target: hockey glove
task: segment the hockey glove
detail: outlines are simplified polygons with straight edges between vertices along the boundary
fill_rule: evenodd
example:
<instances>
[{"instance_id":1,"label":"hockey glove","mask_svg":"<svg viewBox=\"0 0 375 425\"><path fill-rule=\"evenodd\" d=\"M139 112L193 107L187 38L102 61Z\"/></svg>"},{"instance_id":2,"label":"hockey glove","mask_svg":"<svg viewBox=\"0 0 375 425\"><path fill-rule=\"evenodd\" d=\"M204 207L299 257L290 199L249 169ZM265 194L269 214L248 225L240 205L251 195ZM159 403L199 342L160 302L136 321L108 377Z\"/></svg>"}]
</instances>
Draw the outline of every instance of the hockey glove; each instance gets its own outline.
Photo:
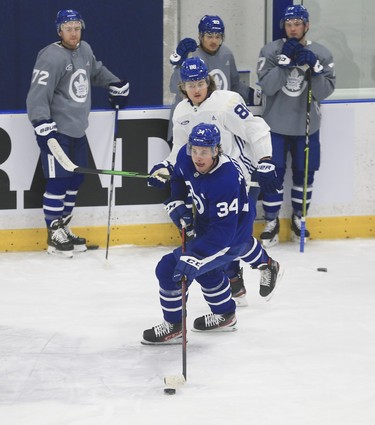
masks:
<instances>
[{"instance_id":1,"label":"hockey glove","mask_svg":"<svg viewBox=\"0 0 375 425\"><path fill-rule=\"evenodd\" d=\"M148 184L152 186L157 188L161 188L165 187L168 181L164 176L168 176L172 174L173 172L173 166L170 162L166 161L157 164L152 168L150 172L150 176L148 179Z\"/></svg>"},{"instance_id":2,"label":"hockey glove","mask_svg":"<svg viewBox=\"0 0 375 425\"><path fill-rule=\"evenodd\" d=\"M281 54L291 59L292 59L299 54L298 53L302 50L304 50L304 48L301 43L299 43L298 39L294 38L290 38L285 42L282 49Z\"/></svg>"},{"instance_id":3,"label":"hockey glove","mask_svg":"<svg viewBox=\"0 0 375 425\"><path fill-rule=\"evenodd\" d=\"M180 229L184 227L187 229L192 226L194 221L193 217L192 210L187 208L185 204L182 200L175 200L167 203L165 207L166 210L174 224Z\"/></svg>"},{"instance_id":4,"label":"hockey glove","mask_svg":"<svg viewBox=\"0 0 375 425\"><path fill-rule=\"evenodd\" d=\"M34 124L34 129L38 145L41 150L48 154L52 154L48 146L47 141L51 138L57 138L57 127L55 122L51 119L47 120L43 120L38 122Z\"/></svg>"},{"instance_id":5,"label":"hockey glove","mask_svg":"<svg viewBox=\"0 0 375 425\"><path fill-rule=\"evenodd\" d=\"M193 256L187 254L189 253L184 253L180 258L176 265L173 275L172 280L175 282L181 282L184 275L189 285L195 278L202 264L202 261Z\"/></svg>"},{"instance_id":6,"label":"hockey glove","mask_svg":"<svg viewBox=\"0 0 375 425\"><path fill-rule=\"evenodd\" d=\"M113 109L122 109L127 105L129 92L129 82L125 80L118 82L110 83L108 87L109 91L109 102Z\"/></svg>"},{"instance_id":7,"label":"hockey glove","mask_svg":"<svg viewBox=\"0 0 375 425\"><path fill-rule=\"evenodd\" d=\"M314 74L318 74L322 72L323 71L323 67L324 66L320 65L319 61L316 56L312 51L305 49L303 49L297 56L296 61L297 65L301 66L306 65L307 65L312 69Z\"/></svg>"},{"instance_id":8,"label":"hockey glove","mask_svg":"<svg viewBox=\"0 0 375 425\"><path fill-rule=\"evenodd\" d=\"M260 188L263 193L273 193L282 188L282 184L279 179L277 175L276 168L276 163L269 159L259 161L258 167L257 172L258 170L258 180Z\"/></svg>"},{"instance_id":9,"label":"hockey glove","mask_svg":"<svg viewBox=\"0 0 375 425\"><path fill-rule=\"evenodd\" d=\"M184 39L180 41L177 47L175 53L174 51L170 57L170 63L173 65L181 65L188 56L189 52L195 52L197 48L197 43L194 39L190 38L184 38Z\"/></svg>"}]
</instances>

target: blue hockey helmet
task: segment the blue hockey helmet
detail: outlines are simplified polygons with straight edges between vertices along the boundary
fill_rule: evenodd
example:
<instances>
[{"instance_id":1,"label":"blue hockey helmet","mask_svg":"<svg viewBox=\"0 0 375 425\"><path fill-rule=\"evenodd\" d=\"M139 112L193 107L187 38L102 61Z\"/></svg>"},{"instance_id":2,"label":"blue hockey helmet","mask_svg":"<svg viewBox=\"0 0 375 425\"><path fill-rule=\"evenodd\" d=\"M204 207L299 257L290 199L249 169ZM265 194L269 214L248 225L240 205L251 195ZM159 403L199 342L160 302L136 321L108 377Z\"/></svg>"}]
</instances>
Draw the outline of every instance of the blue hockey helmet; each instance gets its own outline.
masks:
<instances>
[{"instance_id":1,"label":"blue hockey helmet","mask_svg":"<svg viewBox=\"0 0 375 425\"><path fill-rule=\"evenodd\" d=\"M55 21L56 28L58 34L61 30L61 25L64 23L72 21L77 21L81 22L82 28L83 29L85 28L85 24L83 19L80 13L74 10L68 9L63 9L65 10L60 10L57 14Z\"/></svg>"},{"instance_id":2,"label":"blue hockey helmet","mask_svg":"<svg viewBox=\"0 0 375 425\"><path fill-rule=\"evenodd\" d=\"M198 28L199 33L217 33L219 34L224 35L225 28L223 20L218 16L216 15L204 15L201 19L199 23Z\"/></svg>"},{"instance_id":3,"label":"blue hockey helmet","mask_svg":"<svg viewBox=\"0 0 375 425\"><path fill-rule=\"evenodd\" d=\"M220 131L216 125L207 123L200 123L193 128L189 136L187 147L187 153L191 156L191 150L192 146L211 147L214 155L214 148L220 144L221 138Z\"/></svg>"},{"instance_id":4,"label":"blue hockey helmet","mask_svg":"<svg viewBox=\"0 0 375 425\"><path fill-rule=\"evenodd\" d=\"M208 69L204 61L199 57L192 57L186 59L182 64L180 70L180 76L182 82L195 81L203 80L208 78Z\"/></svg>"},{"instance_id":5,"label":"blue hockey helmet","mask_svg":"<svg viewBox=\"0 0 375 425\"><path fill-rule=\"evenodd\" d=\"M284 12L283 16L280 21L280 28L282 29L286 20L300 19L301 20L306 24L309 20L309 14L306 8L302 5L293 5L288 7L287 7Z\"/></svg>"}]
</instances>

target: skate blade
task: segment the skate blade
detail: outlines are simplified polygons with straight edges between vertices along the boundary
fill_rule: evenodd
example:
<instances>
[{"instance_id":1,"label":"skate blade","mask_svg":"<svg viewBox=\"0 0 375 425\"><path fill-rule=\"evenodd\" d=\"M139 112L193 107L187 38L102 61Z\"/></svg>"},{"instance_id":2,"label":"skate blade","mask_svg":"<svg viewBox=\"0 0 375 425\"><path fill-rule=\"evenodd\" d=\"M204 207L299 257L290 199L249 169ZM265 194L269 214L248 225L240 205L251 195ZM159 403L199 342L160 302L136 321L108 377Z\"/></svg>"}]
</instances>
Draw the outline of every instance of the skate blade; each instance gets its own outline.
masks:
<instances>
[{"instance_id":1,"label":"skate blade","mask_svg":"<svg viewBox=\"0 0 375 425\"><path fill-rule=\"evenodd\" d=\"M205 333L209 333L228 332L232 332L237 331L237 328L235 323L234 325L230 326L220 327L207 330L200 330L193 327L191 330L194 332Z\"/></svg>"},{"instance_id":2,"label":"skate blade","mask_svg":"<svg viewBox=\"0 0 375 425\"><path fill-rule=\"evenodd\" d=\"M246 307L248 306L248 302L245 294L241 296L237 297L232 297L232 298L235 302L237 307Z\"/></svg>"},{"instance_id":3,"label":"skate blade","mask_svg":"<svg viewBox=\"0 0 375 425\"><path fill-rule=\"evenodd\" d=\"M270 248L278 244L279 242L279 237L277 234L274 238L270 239L263 239L261 240L262 244L263 247L267 249L268 248Z\"/></svg>"},{"instance_id":4,"label":"skate blade","mask_svg":"<svg viewBox=\"0 0 375 425\"><path fill-rule=\"evenodd\" d=\"M297 235L292 231L291 234L291 241L296 243L300 243L300 237ZM305 236L304 240L305 245L309 239L310 238L306 237Z\"/></svg>"},{"instance_id":5,"label":"skate blade","mask_svg":"<svg viewBox=\"0 0 375 425\"><path fill-rule=\"evenodd\" d=\"M84 243L83 245L74 245L74 252L86 252L88 248L87 247Z\"/></svg>"},{"instance_id":6,"label":"skate blade","mask_svg":"<svg viewBox=\"0 0 375 425\"><path fill-rule=\"evenodd\" d=\"M47 249L47 253L51 255L58 256L62 258L72 258L73 256L73 250L69 251L62 251L55 249L57 248L51 247L49 246Z\"/></svg>"},{"instance_id":7,"label":"skate blade","mask_svg":"<svg viewBox=\"0 0 375 425\"><path fill-rule=\"evenodd\" d=\"M153 342L147 341L143 339L140 341L142 345L159 346L179 345L183 344L182 343L182 336L180 337L176 338L163 342ZM186 342L188 342L187 340Z\"/></svg>"},{"instance_id":8,"label":"skate blade","mask_svg":"<svg viewBox=\"0 0 375 425\"><path fill-rule=\"evenodd\" d=\"M277 277L275 286L272 292L266 297L263 298L268 302L272 298L276 291L283 276L284 272L284 268L281 266L280 265L279 271Z\"/></svg>"}]
</instances>

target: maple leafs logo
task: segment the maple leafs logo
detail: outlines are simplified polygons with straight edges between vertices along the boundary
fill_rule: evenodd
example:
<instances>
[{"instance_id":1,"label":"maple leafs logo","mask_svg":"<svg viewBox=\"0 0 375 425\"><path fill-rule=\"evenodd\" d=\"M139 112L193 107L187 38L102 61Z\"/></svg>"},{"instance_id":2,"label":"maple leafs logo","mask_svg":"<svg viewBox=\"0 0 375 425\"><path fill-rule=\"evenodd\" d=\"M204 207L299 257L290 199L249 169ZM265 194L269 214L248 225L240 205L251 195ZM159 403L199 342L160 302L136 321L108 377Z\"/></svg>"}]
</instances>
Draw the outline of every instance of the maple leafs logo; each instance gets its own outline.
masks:
<instances>
[{"instance_id":1,"label":"maple leafs logo","mask_svg":"<svg viewBox=\"0 0 375 425\"><path fill-rule=\"evenodd\" d=\"M89 88L86 70L82 69L79 69L73 73L70 80L69 93L73 100L79 103L84 103L88 96Z\"/></svg>"},{"instance_id":2,"label":"maple leafs logo","mask_svg":"<svg viewBox=\"0 0 375 425\"><path fill-rule=\"evenodd\" d=\"M302 92L303 91L305 86L304 78L304 74L298 67L294 67L289 74L287 81L285 85L282 89L283 92L289 96L294 97L299 96Z\"/></svg>"},{"instance_id":3,"label":"maple leafs logo","mask_svg":"<svg viewBox=\"0 0 375 425\"><path fill-rule=\"evenodd\" d=\"M88 93L88 90L87 81L83 76L82 74L81 74L78 79L78 80L74 81L75 92L78 97L86 97Z\"/></svg>"}]
</instances>

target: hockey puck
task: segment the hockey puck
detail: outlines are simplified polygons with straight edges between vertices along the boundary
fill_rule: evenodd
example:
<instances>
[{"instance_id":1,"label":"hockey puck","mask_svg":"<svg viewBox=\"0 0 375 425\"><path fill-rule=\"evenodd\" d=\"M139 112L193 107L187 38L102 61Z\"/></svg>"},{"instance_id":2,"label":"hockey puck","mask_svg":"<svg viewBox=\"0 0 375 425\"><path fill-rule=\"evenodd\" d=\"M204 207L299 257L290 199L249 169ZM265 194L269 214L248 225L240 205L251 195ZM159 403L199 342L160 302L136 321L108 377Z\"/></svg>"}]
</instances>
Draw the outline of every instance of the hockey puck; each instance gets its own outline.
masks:
<instances>
[{"instance_id":1,"label":"hockey puck","mask_svg":"<svg viewBox=\"0 0 375 425\"><path fill-rule=\"evenodd\" d=\"M164 390L164 394L173 395L176 393L176 389L172 388L165 388Z\"/></svg>"},{"instance_id":2,"label":"hockey puck","mask_svg":"<svg viewBox=\"0 0 375 425\"><path fill-rule=\"evenodd\" d=\"M89 245L86 245L88 250L97 250L99 247L99 245L93 244Z\"/></svg>"},{"instance_id":3,"label":"hockey puck","mask_svg":"<svg viewBox=\"0 0 375 425\"><path fill-rule=\"evenodd\" d=\"M328 271L327 268L321 267L316 269L318 270L316 271L323 272L327 272Z\"/></svg>"}]
</instances>

